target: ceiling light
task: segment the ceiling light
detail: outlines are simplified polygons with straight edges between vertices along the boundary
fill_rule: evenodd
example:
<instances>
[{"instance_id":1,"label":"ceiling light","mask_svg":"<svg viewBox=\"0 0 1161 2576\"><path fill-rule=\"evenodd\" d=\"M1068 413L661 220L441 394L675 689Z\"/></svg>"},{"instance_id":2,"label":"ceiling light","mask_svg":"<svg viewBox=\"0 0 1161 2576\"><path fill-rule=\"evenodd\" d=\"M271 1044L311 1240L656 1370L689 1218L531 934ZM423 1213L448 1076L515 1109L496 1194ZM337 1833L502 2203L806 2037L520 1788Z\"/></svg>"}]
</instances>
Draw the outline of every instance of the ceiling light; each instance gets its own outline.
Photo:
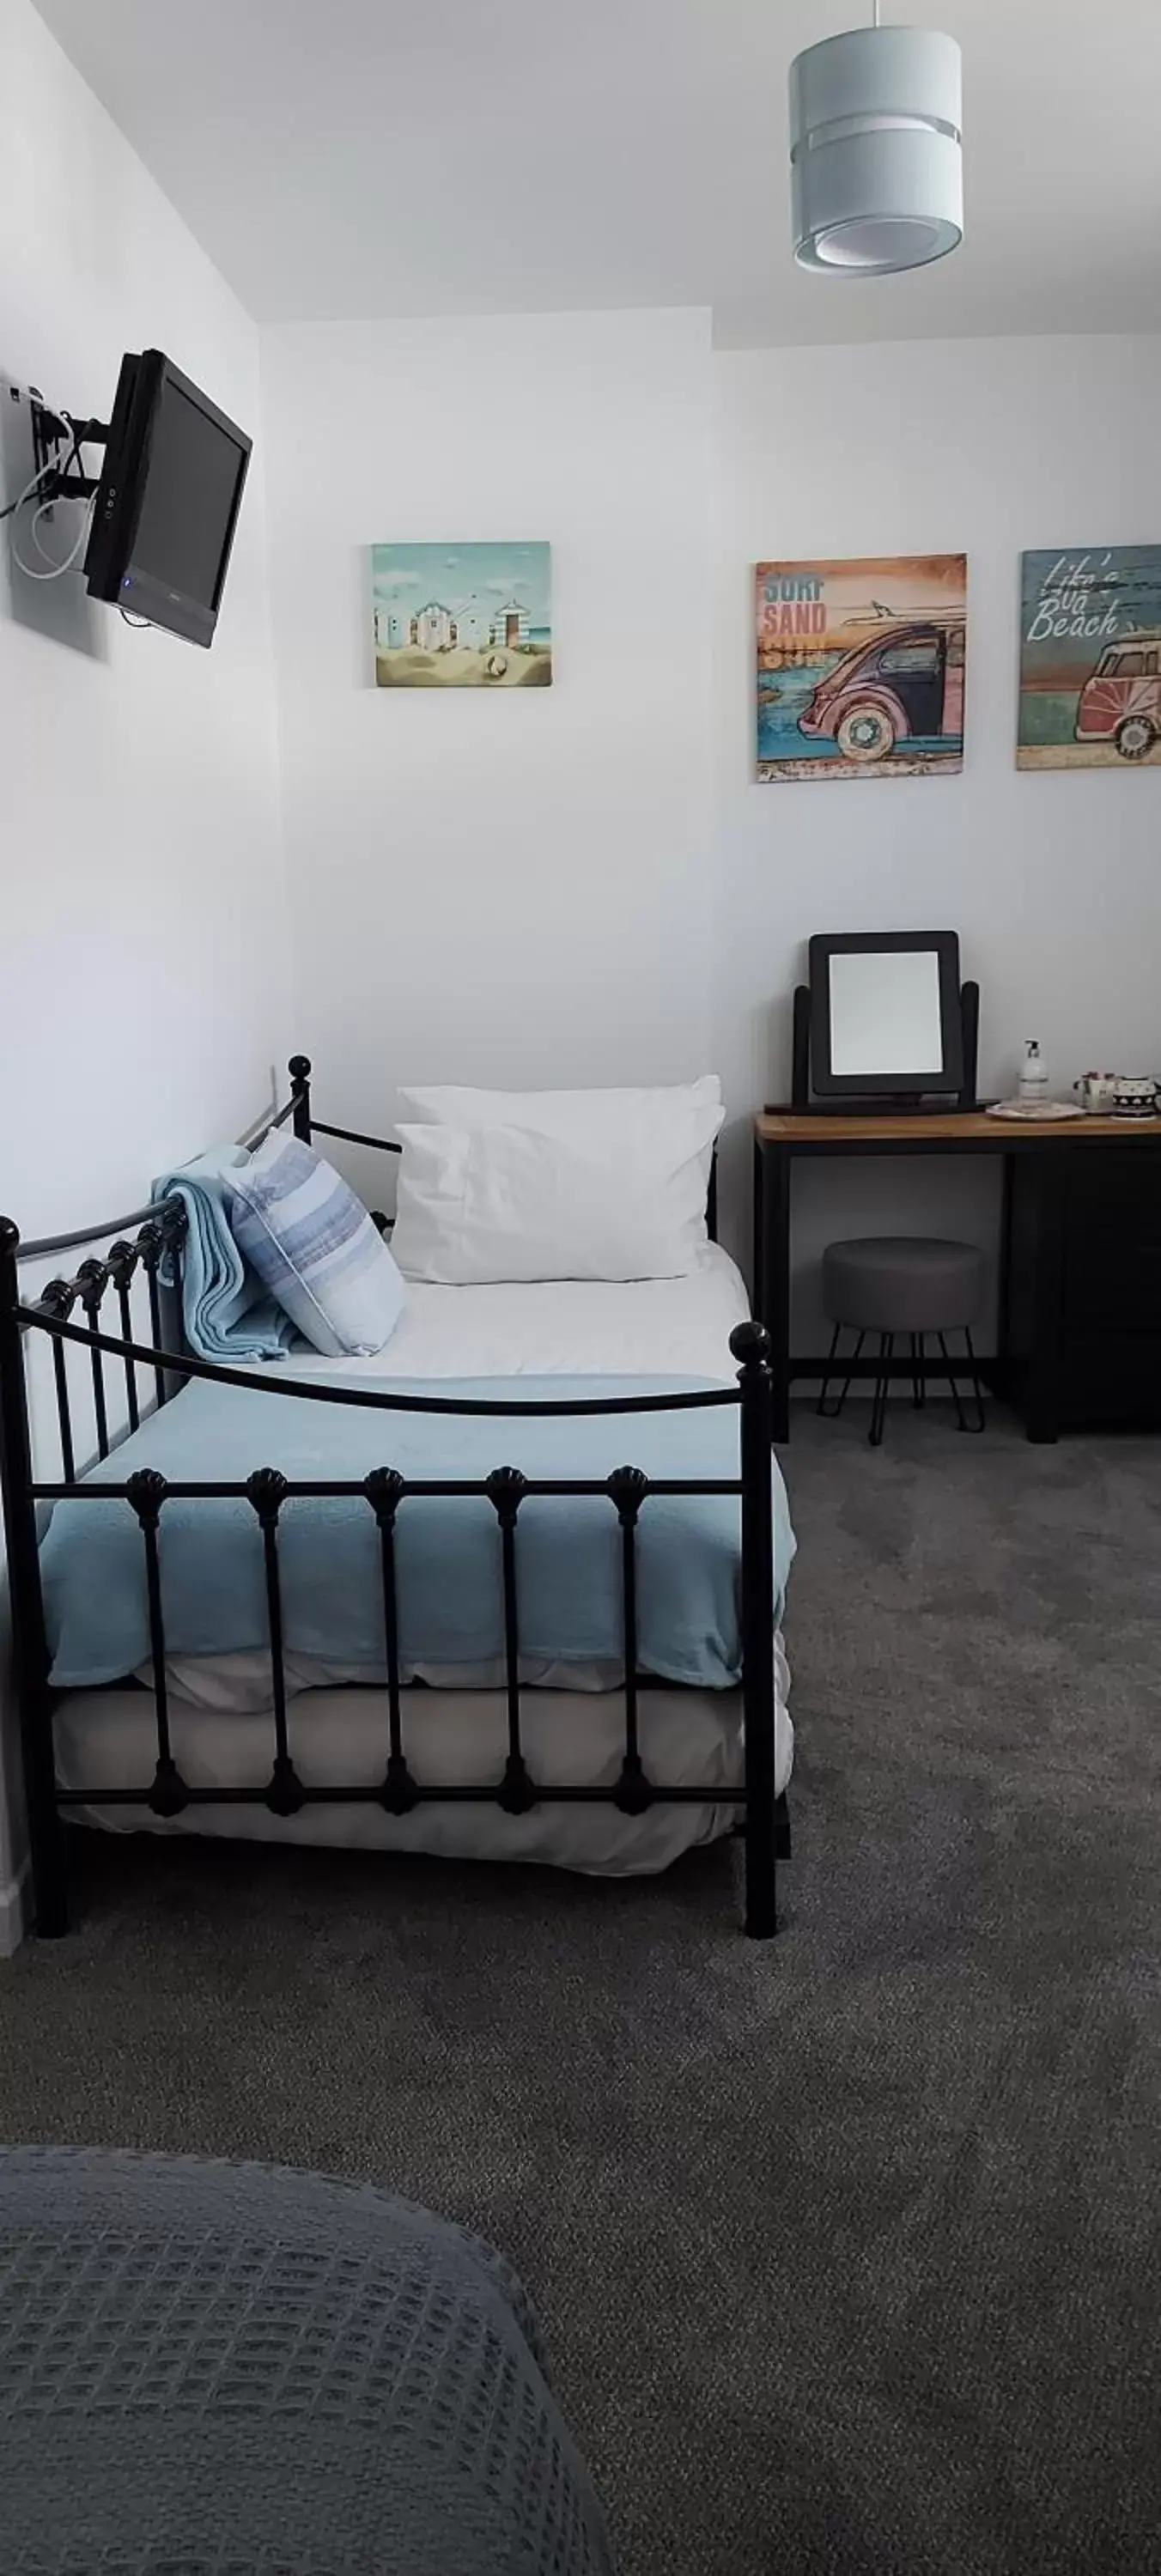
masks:
<instances>
[{"instance_id":1,"label":"ceiling light","mask_svg":"<svg viewBox=\"0 0 1161 2576\"><path fill-rule=\"evenodd\" d=\"M875 24L827 39L800 54L790 68L790 125L795 258L807 269L845 275L888 273L926 264L957 248L962 236L961 53L956 39L927 29L879 25L875 0Z\"/></svg>"}]
</instances>

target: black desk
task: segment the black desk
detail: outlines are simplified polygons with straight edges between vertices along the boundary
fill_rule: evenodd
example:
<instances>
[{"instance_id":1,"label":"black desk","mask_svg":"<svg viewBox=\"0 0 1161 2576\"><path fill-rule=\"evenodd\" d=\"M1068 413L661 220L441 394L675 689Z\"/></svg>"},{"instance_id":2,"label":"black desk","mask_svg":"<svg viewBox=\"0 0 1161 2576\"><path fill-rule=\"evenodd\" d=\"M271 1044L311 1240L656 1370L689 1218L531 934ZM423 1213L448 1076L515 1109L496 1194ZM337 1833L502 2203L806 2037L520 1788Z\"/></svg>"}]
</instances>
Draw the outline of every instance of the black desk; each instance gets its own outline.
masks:
<instances>
[{"instance_id":1,"label":"black desk","mask_svg":"<svg viewBox=\"0 0 1161 2576\"><path fill-rule=\"evenodd\" d=\"M795 1377L822 1376L821 1356L793 1356L790 1346L792 1164L801 1158L992 1154L1005 1158L999 1352L980 1369L996 1393L1015 1404L1033 1441L1054 1441L1062 1430L1100 1424L1161 1429L1161 1117L1142 1121L1094 1118L1060 1122L1003 1122L978 1113L869 1117L768 1112L755 1121L755 1311L772 1335L775 1439L789 1438L789 1391Z\"/></svg>"}]
</instances>

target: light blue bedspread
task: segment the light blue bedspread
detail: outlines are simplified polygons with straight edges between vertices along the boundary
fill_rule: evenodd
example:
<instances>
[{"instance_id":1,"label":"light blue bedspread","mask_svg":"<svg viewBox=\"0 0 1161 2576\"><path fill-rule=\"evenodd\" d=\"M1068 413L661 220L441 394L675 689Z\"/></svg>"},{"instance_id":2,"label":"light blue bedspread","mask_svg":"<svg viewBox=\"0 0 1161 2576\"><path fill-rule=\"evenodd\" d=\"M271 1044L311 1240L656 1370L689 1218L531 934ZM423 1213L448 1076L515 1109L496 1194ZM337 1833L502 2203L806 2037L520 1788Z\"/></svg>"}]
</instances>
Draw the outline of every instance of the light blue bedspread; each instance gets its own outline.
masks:
<instances>
[{"instance_id":1,"label":"light blue bedspread","mask_svg":"<svg viewBox=\"0 0 1161 2576\"><path fill-rule=\"evenodd\" d=\"M381 1465L410 1476L478 1478L509 1464L536 1478L602 1478L626 1461L655 1478L731 1478L739 1473L739 1409L556 1419L452 1417L345 1407L194 1381L92 1473L91 1482L122 1482L144 1465L176 1480L240 1480L267 1464L294 1478L357 1479ZM662 1680L719 1689L735 1684L741 1667L739 1498L647 1498L639 1523L639 1667ZM93 1687L133 1671L150 1655L143 1544L131 1505L118 1499L58 1503L43 1546L42 1567L55 1684ZM403 1678L430 1665L471 1668L503 1665L499 1528L486 1499L414 1497L401 1503L396 1536ZM620 1534L614 1506L603 1498L530 1497L519 1509L517 1555L521 1659L579 1665L619 1660L622 1651ZM282 1508L279 1540L285 1644L292 1652L382 1672L384 1636L378 1533L369 1503L358 1497L290 1499ZM245 1500L168 1500L162 1510L160 1551L167 1655L204 1656L266 1648L268 1635L260 1530ZM704 1381L521 1378L521 1398L555 1400L676 1391ZM794 1550L785 1491L774 1461L775 1593L780 1604ZM504 1399L511 1380L398 1382L399 1393Z\"/></svg>"},{"instance_id":2,"label":"light blue bedspread","mask_svg":"<svg viewBox=\"0 0 1161 2576\"><path fill-rule=\"evenodd\" d=\"M247 1159L241 1149L227 1148L204 1156L154 1183L154 1200L178 1194L185 1206L189 1226L182 1257L183 1319L187 1347L197 1358L228 1364L274 1360L283 1355L297 1338L290 1319L245 1261L233 1236L229 1171Z\"/></svg>"}]
</instances>

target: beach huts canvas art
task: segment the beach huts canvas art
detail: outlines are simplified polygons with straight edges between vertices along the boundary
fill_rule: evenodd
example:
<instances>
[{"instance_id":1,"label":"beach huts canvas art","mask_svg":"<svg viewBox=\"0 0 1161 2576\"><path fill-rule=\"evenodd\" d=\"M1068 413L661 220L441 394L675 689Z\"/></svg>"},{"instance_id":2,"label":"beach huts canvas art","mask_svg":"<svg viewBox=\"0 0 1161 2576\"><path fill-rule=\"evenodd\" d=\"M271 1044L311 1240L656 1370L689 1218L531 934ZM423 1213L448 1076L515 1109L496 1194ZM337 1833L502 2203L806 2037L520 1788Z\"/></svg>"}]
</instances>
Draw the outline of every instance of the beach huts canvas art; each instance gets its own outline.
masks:
<instances>
[{"instance_id":1,"label":"beach huts canvas art","mask_svg":"<svg viewBox=\"0 0 1161 2576\"><path fill-rule=\"evenodd\" d=\"M1161 764L1161 545L1032 551L1022 557L1020 688L1017 763L1021 769L1089 767L1128 768Z\"/></svg>"},{"instance_id":2,"label":"beach huts canvas art","mask_svg":"<svg viewBox=\"0 0 1161 2576\"><path fill-rule=\"evenodd\" d=\"M378 544L370 549L375 677L378 687L476 687L497 689L548 685L552 680L551 549L546 542Z\"/></svg>"},{"instance_id":3,"label":"beach huts canvas art","mask_svg":"<svg viewBox=\"0 0 1161 2576\"><path fill-rule=\"evenodd\" d=\"M966 556L956 555L765 562L756 566L756 680L757 776L762 781L942 775L962 768L966 647Z\"/></svg>"}]
</instances>

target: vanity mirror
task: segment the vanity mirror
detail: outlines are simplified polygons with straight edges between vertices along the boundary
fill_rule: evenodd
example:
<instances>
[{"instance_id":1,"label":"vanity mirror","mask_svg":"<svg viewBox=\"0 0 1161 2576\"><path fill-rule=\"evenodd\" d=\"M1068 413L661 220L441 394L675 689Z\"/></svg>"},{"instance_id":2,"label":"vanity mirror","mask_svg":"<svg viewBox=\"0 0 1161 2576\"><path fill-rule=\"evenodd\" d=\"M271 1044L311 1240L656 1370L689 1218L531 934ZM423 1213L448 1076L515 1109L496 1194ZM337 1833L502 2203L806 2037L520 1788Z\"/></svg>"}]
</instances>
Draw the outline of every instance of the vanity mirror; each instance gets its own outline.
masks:
<instances>
[{"instance_id":1,"label":"vanity mirror","mask_svg":"<svg viewBox=\"0 0 1161 2576\"><path fill-rule=\"evenodd\" d=\"M809 985L796 991L794 1019L794 1108L904 1109L925 1104L969 1109L975 1106L979 987L960 983L959 942L954 931L816 935L809 942Z\"/></svg>"}]
</instances>

